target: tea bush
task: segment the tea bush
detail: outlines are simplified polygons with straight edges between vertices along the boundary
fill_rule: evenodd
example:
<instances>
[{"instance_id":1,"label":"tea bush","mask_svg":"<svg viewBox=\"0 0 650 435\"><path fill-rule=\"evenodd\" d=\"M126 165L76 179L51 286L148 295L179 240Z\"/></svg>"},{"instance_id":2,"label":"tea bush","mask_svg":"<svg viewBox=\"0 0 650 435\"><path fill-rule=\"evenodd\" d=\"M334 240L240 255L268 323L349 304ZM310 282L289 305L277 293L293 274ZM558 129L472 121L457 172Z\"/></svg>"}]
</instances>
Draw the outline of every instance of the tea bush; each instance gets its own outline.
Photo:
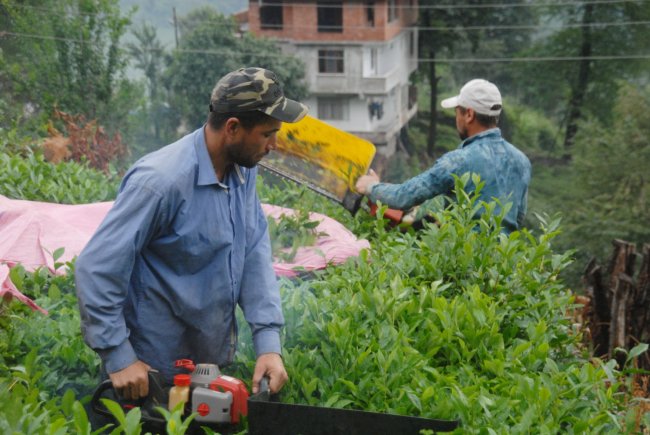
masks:
<instances>
[{"instance_id":1,"label":"tea bush","mask_svg":"<svg viewBox=\"0 0 650 435\"><path fill-rule=\"evenodd\" d=\"M26 272L19 265L11 270L11 279L23 293L36 300L39 305L49 311L49 316L35 312L16 301L0 306L0 433L38 434L45 433L91 433L82 403L76 400L90 394L97 381L99 361L93 351L86 346L81 337L73 274L54 275L44 268L32 273Z\"/></svg>"},{"instance_id":2,"label":"tea bush","mask_svg":"<svg viewBox=\"0 0 650 435\"><path fill-rule=\"evenodd\" d=\"M460 433L633 433L637 420L624 379L613 361L592 360L566 315L573 298L558 276L570 261L570 254L553 252L553 242L560 229L558 220L541 220L539 228L506 235L500 232L502 216L494 213L494 203L486 204L462 193L466 177L457 180L458 195L452 206L435 214L438 225L430 224L420 231L388 229L382 217L370 217L363 209L354 217L337 205L310 192L284 184L268 187L259 182L262 201L327 214L347 225L356 235L370 239L371 248L347 263L294 280L282 279L282 295L287 327L283 330L284 360L291 379L282 392L284 402L353 408L435 418L461 419ZM83 405L97 380L98 360L81 339L72 275L53 275L44 269L31 274L15 267L11 276L19 289L51 312L48 317L31 311L17 302L0 306L0 430L5 433L91 433ZM240 328L238 362L223 370L250 383L254 362L249 329ZM72 201L88 202L110 193L115 183L97 176L106 192L92 181ZM67 190L60 185L50 189L16 191L16 196L48 198L64 203ZM118 432L141 433L137 414L128 414ZM28 162L37 174L44 163L34 155ZM487 210L478 221L473 218L478 206Z\"/></svg>"},{"instance_id":3,"label":"tea bush","mask_svg":"<svg viewBox=\"0 0 650 435\"><path fill-rule=\"evenodd\" d=\"M291 381L283 392L283 401L372 410L436 418L461 419L460 433L620 433L628 430L624 425L624 395L614 363L590 359L579 335L573 330L566 311L572 306L572 295L557 277L570 261L570 255L554 253L552 243L559 230L558 220L541 221L539 231L524 230L507 236L500 231L503 215L494 214L494 204L479 203L460 189L469 178L458 179L456 204L436 215L439 225L430 225L419 233L388 230L378 218L370 236L372 248L347 264L316 273L307 279L283 281L283 306L285 311L284 356ZM249 338L242 339L240 377L248 380L253 363ZM488 210L477 223L473 218L478 206Z\"/></svg>"},{"instance_id":4,"label":"tea bush","mask_svg":"<svg viewBox=\"0 0 650 435\"><path fill-rule=\"evenodd\" d=\"M18 138L14 130L4 131L0 129L0 194L10 198L71 204L86 203L111 200L115 197L120 180L115 176L109 176L84 164L73 162L63 162L55 165L45 161L43 154L30 138Z\"/></svg>"}]
</instances>

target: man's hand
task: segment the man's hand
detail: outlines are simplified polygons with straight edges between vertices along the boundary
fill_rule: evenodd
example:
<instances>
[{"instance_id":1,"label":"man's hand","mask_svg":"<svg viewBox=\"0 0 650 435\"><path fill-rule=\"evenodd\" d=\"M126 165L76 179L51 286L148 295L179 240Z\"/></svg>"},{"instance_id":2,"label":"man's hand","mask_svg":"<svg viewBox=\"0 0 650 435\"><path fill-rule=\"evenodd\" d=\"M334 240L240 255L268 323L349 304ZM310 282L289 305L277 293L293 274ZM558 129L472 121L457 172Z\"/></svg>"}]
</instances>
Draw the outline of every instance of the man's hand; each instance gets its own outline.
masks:
<instances>
[{"instance_id":1,"label":"man's hand","mask_svg":"<svg viewBox=\"0 0 650 435\"><path fill-rule=\"evenodd\" d=\"M122 398L129 400L135 400L148 395L148 373L152 368L141 360L136 362L119 371L109 374L109 376L114 388Z\"/></svg>"},{"instance_id":2,"label":"man's hand","mask_svg":"<svg viewBox=\"0 0 650 435\"><path fill-rule=\"evenodd\" d=\"M375 170L370 169L367 175L362 175L364 176L359 177L356 183L356 189L359 193L364 195L368 194L371 188L376 184L380 182L378 175L373 171Z\"/></svg>"},{"instance_id":3,"label":"man's hand","mask_svg":"<svg viewBox=\"0 0 650 435\"><path fill-rule=\"evenodd\" d=\"M253 377L252 393L255 394L259 392L259 388L260 382L263 376L268 376L270 379L269 383L270 393L277 393L288 380L288 375L284 367L282 359L280 355L276 353L268 353L260 355L257 359Z\"/></svg>"}]
</instances>

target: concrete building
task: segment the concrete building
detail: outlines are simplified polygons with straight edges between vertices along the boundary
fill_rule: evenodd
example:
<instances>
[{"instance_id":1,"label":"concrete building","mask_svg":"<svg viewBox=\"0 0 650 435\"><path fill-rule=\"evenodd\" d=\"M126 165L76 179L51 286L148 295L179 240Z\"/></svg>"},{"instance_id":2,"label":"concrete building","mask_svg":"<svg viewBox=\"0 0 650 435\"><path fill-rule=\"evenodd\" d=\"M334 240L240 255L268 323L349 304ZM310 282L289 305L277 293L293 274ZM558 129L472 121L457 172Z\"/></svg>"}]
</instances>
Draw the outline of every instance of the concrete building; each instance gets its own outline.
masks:
<instances>
[{"instance_id":1,"label":"concrete building","mask_svg":"<svg viewBox=\"0 0 650 435\"><path fill-rule=\"evenodd\" d=\"M334 0L249 0L247 27L249 31L259 36L274 38L279 41L284 52L292 54L302 59L306 66L306 81L311 94L305 101L312 115L338 128L369 140L375 144L379 153L387 156L394 153L400 131L417 111L415 87L409 85L409 77L417 67L417 0L338 1Z\"/></svg>"}]
</instances>

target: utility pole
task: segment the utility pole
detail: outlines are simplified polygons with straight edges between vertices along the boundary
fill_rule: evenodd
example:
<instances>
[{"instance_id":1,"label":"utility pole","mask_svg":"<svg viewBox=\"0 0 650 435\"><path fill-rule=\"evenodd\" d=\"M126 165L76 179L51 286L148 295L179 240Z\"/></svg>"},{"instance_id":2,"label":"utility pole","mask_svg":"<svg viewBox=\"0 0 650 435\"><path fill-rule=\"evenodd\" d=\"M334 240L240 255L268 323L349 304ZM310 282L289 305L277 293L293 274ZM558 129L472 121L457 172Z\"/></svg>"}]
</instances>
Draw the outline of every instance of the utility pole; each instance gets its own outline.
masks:
<instances>
[{"instance_id":1,"label":"utility pole","mask_svg":"<svg viewBox=\"0 0 650 435\"><path fill-rule=\"evenodd\" d=\"M175 39L176 48L178 49L178 25L176 13L176 9L177 8L173 7L173 23L174 27Z\"/></svg>"}]
</instances>

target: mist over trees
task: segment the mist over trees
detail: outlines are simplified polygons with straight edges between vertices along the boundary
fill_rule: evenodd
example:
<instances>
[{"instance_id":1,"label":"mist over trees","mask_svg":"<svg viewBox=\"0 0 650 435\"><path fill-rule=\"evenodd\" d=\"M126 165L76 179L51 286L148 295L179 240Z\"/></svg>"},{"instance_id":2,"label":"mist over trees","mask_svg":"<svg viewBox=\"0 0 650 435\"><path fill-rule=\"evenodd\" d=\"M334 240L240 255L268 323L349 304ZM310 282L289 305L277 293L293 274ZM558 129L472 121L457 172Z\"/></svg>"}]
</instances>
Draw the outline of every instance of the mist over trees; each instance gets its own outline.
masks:
<instances>
[{"instance_id":1,"label":"mist over trees","mask_svg":"<svg viewBox=\"0 0 650 435\"><path fill-rule=\"evenodd\" d=\"M534 163L528 220L531 226L537 213L562 214L564 233L558 239L558 249L576 249L577 259L571 280L577 284L583 261L591 255L605 255L614 236L639 243L648 242L650 231L646 229L648 194L644 169L648 167L647 110L640 109L647 100L650 68L649 2L631 1L609 2L536 2L514 0L484 4L478 1L446 2L419 0L419 68L412 80L419 90L419 112L405 136L408 154L395 154L386 176L397 182L425 168L439 155L459 144L451 113L438 109L439 100L456 93L465 81L479 76L497 83L504 97L504 111L500 125L506 138L526 152ZM296 99L306 96L303 60L282 54L274 42L240 32L234 20L207 5L177 12L175 23L171 23L173 6L160 3L150 8L116 0L1 0L0 5L0 129L17 129L37 138L45 135L49 124L62 128L54 109L95 121L110 133L118 132L131 151L131 160L176 139L180 135L202 124L206 118L210 91L219 77L240 66L255 65L270 68L283 80L287 94ZM159 31L177 29L178 44L163 43ZM127 78L127 65L141 72L141 79ZM167 14L168 26L150 24L162 21L161 14ZM239 8L238 2L229 2L230 13ZM135 14L143 19L133 24Z\"/></svg>"},{"instance_id":2,"label":"mist over trees","mask_svg":"<svg viewBox=\"0 0 650 435\"><path fill-rule=\"evenodd\" d=\"M300 99L306 95L306 88L303 83L304 67L300 59L282 54L279 48L271 41L258 38L249 34L239 35L237 27L233 20L220 14L207 6L193 12L179 21L183 36L180 40L178 49L173 52L169 66L165 73L165 81L174 99L175 107L180 108L190 129L199 127L207 118L209 100L212 89L218 79L229 72L242 67L252 65L270 69L282 80L287 96Z\"/></svg>"},{"instance_id":3,"label":"mist over trees","mask_svg":"<svg viewBox=\"0 0 650 435\"><path fill-rule=\"evenodd\" d=\"M633 331L649 317L650 211L650 0L464 0L397 2L403 8L419 2L419 68L411 80L418 90L418 113L400 135L401 150L389 158L382 180L401 181L427 168L443 153L459 145L453 111L438 109L441 100L456 93L467 80L481 77L498 84L505 102L500 124L504 137L530 156L533 168L525 227L505 237L500 231L502 219L491 202L476 227L477 198L462 191L471 175L458 176L456 199L420 231L396 229L362 209L355 215L301 185L257 179L261 201L332 217L371 246L346 263L282 281L283 356L291 380L281 392L286 402L461 420L457 433L646 433L650 427L647 336ZM124 171L137 158L171 142L205 122L211 90L219 77L236 68L255 65L270 68L280 77L290 98L306 97L304 60L283 54L274 41L244 33L225 11L234 12L245 0L219 0L213 8L201 0L0 0L0 198L82 205L114 200ZM80 400L97 387L100 365L97 355L82 341L73 273L62 273L62 248L53 251L54 270L0 263L19 292L51 311L45 316L18 302L0 298L0 433L93 433ZM251 381L256 357L249 327L240 327L237 359L224 373ZM625 249L623 274L602 273L616 238ZM141 433L139 407L133 408L113 432ZM70 139L70 149L60 149L60 164L46 156L45 147L53 134L60 144ZM583 295L600 294L607 304L595 304L588 324ZM602 355L590 337L599 337L611 345ZM183 432L178 409L167 425ZM588 263L592 283L580 281ZM609 315L629 308L619 323ZM616 334L593 333L614 324ZM374 2L344 1L343 5L364 5ZM645 244L633 254L629 244Z\"/></svg>"}]
</instances>

